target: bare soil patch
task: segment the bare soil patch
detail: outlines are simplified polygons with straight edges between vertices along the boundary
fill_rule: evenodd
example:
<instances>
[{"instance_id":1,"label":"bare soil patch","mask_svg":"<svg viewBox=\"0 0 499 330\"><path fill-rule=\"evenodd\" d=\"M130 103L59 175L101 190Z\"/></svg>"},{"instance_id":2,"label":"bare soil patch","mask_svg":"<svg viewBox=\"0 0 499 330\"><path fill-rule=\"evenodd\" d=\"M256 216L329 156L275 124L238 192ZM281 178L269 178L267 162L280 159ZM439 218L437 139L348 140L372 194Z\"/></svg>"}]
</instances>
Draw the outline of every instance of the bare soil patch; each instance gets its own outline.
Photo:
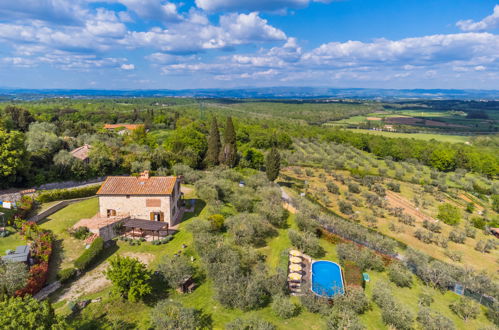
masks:
<instances>
[{"instance_id":1,"label":"bare soil patch","mask_svg":"<svg viewBox=\"0 0 499 330\"><path fill-rule=\"evenodd\" d=\"M75 281L68 289L67 287L58 299L58 301L66 300L67 301L72 301L77 300L80 296L95 293L101 291L112 283L104 276L104 270L108 267L109 263L105 262L94 269L86 273ZM148 265L154 260L155 256L149 253L139 253L127 252L122 255L135 258Z\"/></svg>"}]
</instances>

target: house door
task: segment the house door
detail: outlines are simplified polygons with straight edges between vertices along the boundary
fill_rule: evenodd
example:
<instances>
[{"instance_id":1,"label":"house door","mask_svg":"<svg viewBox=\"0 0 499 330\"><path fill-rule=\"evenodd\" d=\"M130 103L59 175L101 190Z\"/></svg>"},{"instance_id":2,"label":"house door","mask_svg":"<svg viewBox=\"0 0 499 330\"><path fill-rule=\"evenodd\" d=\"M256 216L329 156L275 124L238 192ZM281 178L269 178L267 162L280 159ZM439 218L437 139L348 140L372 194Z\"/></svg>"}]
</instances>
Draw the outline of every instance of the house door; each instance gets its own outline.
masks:
<instances>
[{"instance_id":1,"label":"house door","mask_svg":"<svg viewBox=\"0 0 499 330\"><path fill-rule=\"evenodd\" d=\"M155 221L164 221L164 216L163 212L151 212L150 215L150 220Z\"/></svg>"}]
</instances>

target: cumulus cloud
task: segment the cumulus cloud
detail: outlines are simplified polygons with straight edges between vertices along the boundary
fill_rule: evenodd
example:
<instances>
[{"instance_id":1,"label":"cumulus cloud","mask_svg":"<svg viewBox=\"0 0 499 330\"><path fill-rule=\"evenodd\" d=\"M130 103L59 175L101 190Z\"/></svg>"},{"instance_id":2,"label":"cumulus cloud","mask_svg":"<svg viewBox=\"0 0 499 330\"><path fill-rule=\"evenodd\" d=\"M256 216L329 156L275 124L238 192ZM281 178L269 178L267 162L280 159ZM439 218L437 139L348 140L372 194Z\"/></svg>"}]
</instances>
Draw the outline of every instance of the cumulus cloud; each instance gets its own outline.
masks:
<instances>
[{"instance_id":1,"label":"cumulus cloud","mask_svg":"<svg viewBox=\"0 0 499 330\"><path fill-rule=\"evenodd\" d=\"M256 12L246 14L234 14L224 15L220 17L220 23L218 26L210 24L207 20L203 20L199 18L199 14L196 14L195 20L188 20L174 25L168 29L154 28L146 32L140 32L134 31L129 33L123 42L123 44L134 47L152 47L168 53L193 53L205 50L214 49L223 49L238 45L256 42L265 42L285 40L286 36L284 32L269 25L265 19L260 18Z\"/></svg>"},{"instance_id":2,"label":"cumulus cloud","mask_svg":"<svg viewBox=\"0 0 499 330\"><path fill-rule=\"evenodd\" d=\"M329 3L333 0L240 0L236 1L232 0L196 0L195 2L198 7L204 10L213 12L226 11L271 11L290 8L302 8L307 6L313 2Z\"/></svg>"},{"instance_id":3,"label":"cumulus cloud","mask_svg":"<svg viewBox=\"0 0 499 330\"><path fill-rule=\"evenodd\" d=\"M156 20L164 22L174 22L179 21L182 19L178 12L177 5L171 2L166 1L152 0L115 0L118 2L126 6L128 10L133 12L141 18L149 20Z\"/></svg>"},{"instance_id":4,"label":"cumulus cloud","mask_svg":"<svg viewBox=\"0 0 499 330\"><path fill-rule=\"evenodd\" d=\"M464 31L479 31L490 30L499 28L499 4L494 7L493 13L480 21L476 22L470 19L466 20L459 20L456 24L459 28Z\"/></svg>"},{"instance_id":5,"label":"cumulus cloud","mask_svg":"<svg viewBox=\"0 0 499 330\"><path fill-rule=\"evenodd\" d=\"M32 19L44 21L48 21L54 24L81 24L88 11L83 8L80 0L69 1L61 0L6 0L4 1L0 1L0 17L4 18L9 18L9 20L26 19Z\"/></svg>"}]
</instances>

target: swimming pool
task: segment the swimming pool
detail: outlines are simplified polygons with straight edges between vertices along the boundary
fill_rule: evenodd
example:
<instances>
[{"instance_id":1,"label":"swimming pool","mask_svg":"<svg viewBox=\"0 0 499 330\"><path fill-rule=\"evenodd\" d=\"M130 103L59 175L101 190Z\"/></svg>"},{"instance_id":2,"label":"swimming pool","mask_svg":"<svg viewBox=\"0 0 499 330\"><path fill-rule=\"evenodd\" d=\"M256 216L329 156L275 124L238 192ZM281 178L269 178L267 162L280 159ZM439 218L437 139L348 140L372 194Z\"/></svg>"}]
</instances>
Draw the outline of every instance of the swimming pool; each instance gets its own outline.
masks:
<instances>
[{"instance_id":1,"label":"swimming pool","mask_svg":"<svg viewBox=\"0 0 499 330\"><path fill-rule=\"evenodd\" d=\"M330 261L316 261L312 263L312 274L311 278L312 284L311 290L315 293L322 296L332 297L337 294L344 294L344 284L342 275L341 268L338 264Z\"/></svg>"}]
</instances>

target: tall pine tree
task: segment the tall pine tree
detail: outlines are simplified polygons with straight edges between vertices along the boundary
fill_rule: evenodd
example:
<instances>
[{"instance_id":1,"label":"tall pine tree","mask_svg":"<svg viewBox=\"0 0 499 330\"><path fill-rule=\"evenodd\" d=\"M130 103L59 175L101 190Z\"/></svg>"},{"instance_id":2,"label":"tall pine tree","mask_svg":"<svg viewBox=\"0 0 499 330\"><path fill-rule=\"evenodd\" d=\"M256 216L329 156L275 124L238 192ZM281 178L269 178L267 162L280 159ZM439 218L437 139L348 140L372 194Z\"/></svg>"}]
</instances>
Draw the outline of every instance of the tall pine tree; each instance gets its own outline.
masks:
<instances>
[{"instance_id":1,"label":"tall pine tree","mask_svg":"<svg viewBox=\"0 0 499 330\"><path fill-rule=\"evenodd\" d=\"M236 166L237 162L237 152L236 139L236 135L233 123L231 117L228 117L225 129L224 136L224 144L222 150L221 150L219 159L222 164L232 168Z\"/></svg>"},{"instance_id":2,"label":"tall pine tree","mask_svg":"<svg viewBox=\"0 0 499 330\"><path fill-rule=\"evenodd\" d=\"M266 173L267 177L270 181L274 181L279 175L280 169L280 155L277 149L278 148L273 147L267 155L266 158Z\"/></svg>"},{"instance_id":3,"label":"tall pine tree","mask_svg":"<svg viewBox=\"0 0 499 330\"><path fill-rule=\"evenodd\" d=\"M206 158L206 162L208 166L215 166L219 164L219 155L221 150L221 146L220 135L217 121L215 116L213 117L209 134L208 141L208 148Z\"/></svg>"}]
</instances>

